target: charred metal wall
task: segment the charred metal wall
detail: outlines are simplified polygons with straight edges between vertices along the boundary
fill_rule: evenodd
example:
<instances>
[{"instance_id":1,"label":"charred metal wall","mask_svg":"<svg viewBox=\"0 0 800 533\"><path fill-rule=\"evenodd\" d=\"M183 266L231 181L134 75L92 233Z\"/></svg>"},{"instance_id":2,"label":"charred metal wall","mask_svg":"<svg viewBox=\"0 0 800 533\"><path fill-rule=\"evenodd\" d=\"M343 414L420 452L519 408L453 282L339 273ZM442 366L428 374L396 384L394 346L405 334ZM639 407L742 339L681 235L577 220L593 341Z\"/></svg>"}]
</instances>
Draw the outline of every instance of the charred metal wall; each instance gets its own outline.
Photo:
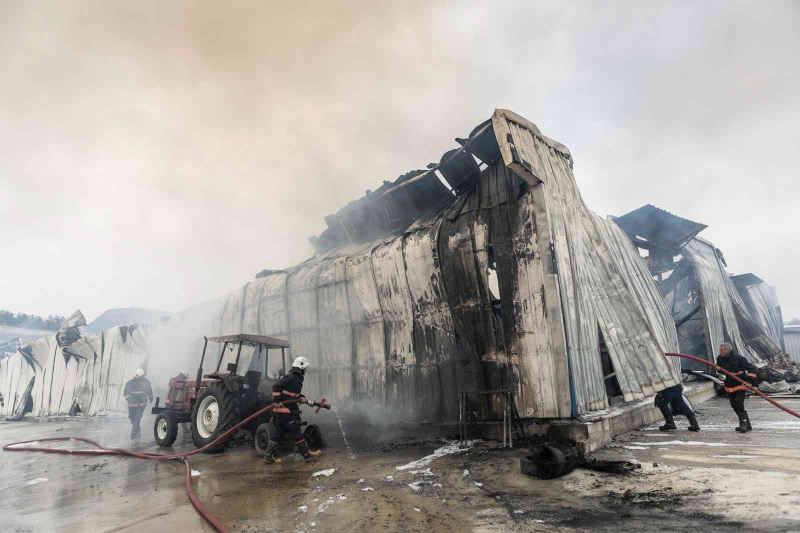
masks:
<instances>
[{"instance_id":1,"label":"charred metal wall","mask_svg":"<svg viewBox=\"0 0 800 533\"><path fill-rule=\"evenodd\" d=\"M784 342L783 327L783 319L775 288L756 278L757 282L753 284L743 282L743 276L734 276L732 279L750 316L772 342L783 351L786 350Z\"/></svg>"},{"instance_id":2,"label":"charred metal wall","mask_svg":"<svg viewBox=\"0 0 800 533\"><path fill-rule=\"evenodd\" d=\"M730 278L713 244L695 237L682 251L685 257L661 285L663 294L676 322L681 351L715 361L719 344L723 342L730 342L738 352L757 364L781 355L781 347L765 332L767 331L751 313ZM704 369L699 363L684 362L684 368L696 370Z\"/></svg>"},{"instance_id":3,"label":"charred metal wall","mask_svg":"<svg viewBox=\"0 0 800 533\"><path fill-rule=\"evenodd\" d=\"M196 369L203 343L202 335L211 332L219 323L222 308L216 301L198 305L176 314L165 321L141 327L131 326L116 327L91 336L82 334L66 345L53 335L36 339L0 361L0 392L5 400L0 415L11 418L29 413L33 416L47 416L66 415L78 408L82 414L91 416L105 414L127 414L127 405L122 394L125 383L132 378L136 368L145 368L156 395L163 395L169 379L181 371L187 372ZM260 302L268 306L269 300L265 299Z\"/></svg>"}]
</instances>

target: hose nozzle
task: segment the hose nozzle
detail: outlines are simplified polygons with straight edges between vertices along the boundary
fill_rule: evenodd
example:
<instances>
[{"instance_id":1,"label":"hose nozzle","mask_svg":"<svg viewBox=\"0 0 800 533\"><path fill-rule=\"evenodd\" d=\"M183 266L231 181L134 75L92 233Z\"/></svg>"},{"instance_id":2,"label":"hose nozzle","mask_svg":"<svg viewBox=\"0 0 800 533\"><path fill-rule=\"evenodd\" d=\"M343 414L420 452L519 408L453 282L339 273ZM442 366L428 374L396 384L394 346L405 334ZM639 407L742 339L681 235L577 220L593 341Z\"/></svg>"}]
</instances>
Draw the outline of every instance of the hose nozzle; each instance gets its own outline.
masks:
<instances>
[{"instance_id":1,"label":"hose nozzle","mask_svg":"<svg viewBox=\"0 0 800 533\"><path fill-rule=\"evenodd\" d=\"M315 403L317 407L315 413L317 413L323 408L330 410L331 408L331 404L327 403L326 399L322 398L320 401Z\"/></svg>"}]
</instances>

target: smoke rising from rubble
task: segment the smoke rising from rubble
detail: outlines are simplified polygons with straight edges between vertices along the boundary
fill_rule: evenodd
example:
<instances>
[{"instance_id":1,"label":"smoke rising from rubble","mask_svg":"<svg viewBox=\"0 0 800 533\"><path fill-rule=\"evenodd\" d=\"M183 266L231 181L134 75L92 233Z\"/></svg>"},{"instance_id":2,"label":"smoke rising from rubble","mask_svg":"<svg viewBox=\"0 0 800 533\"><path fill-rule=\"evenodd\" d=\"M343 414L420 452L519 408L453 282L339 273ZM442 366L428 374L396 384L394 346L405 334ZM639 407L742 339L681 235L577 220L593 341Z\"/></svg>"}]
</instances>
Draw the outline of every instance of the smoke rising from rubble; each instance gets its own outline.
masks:
<instances>
[{"instance_id":1,"label":"smoke rising from rubble","mask_svg":"<svg viewBox=\"0 0 800 533\"><path fill-rule=\"evenodd\" d=\"M703 233L723 250L732 272L754 272L777 287L786 319L800 315L800 287L793 282L800 253L792 245L800 214L794 207L800 164L797 160L800 78L798 61L800 10L794 2L694 4L616 3L607 9L582 2L522 6L517 3L378 6L368 2L190 4L143 2L7 2L0 6L0 223L6 237L0 241L0 290L4 307L42 314L65 314L80 306L90 318L108 307L135 306L175 310L225 294L264 268L288 267L312 254L306 238L324 228L323 216L397 175L435 160L496 107L508 107L534 120L546 134L571 147L577 178L586 201L596 212L621 214L648 202L711 226Z\"/></svg>"}]
</instances>

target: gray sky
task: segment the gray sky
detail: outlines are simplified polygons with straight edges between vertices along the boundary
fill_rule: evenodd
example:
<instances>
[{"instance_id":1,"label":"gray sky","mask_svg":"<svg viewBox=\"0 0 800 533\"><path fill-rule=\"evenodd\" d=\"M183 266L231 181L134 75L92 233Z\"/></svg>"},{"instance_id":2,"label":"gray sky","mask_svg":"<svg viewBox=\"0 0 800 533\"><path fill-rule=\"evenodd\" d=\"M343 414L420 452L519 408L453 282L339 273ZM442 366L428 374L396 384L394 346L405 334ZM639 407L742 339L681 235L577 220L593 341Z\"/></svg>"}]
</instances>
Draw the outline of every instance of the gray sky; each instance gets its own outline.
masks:
<instances>
[{"instance_id":1,"label":"gray sky","mask_svg":"<svg viewBox=\"0 0 800 533\"><path fill-rule=\"evenodd\" d=\"M754 272L777 287L786 318L800 315L800 285L794 282L800 254L794 232L800 227L800 59L800 2L783 2L597 2L442 3L438 8L409 2L380 7L374 2L199 2L44 2L7 0L0 3L0 287L0 307L39 314L66 314L79 307L91 318L108 307L137 306L176 310L230 291L264 268L287 267L312 254L306 238L324 229L323 217L386 180L435 160L497 107L511 108L572 149L578 183L589 206L600 214L621 214L648 202L711 226L703 234L723 250L733 273Z\"/></svg>"}]
</instances>

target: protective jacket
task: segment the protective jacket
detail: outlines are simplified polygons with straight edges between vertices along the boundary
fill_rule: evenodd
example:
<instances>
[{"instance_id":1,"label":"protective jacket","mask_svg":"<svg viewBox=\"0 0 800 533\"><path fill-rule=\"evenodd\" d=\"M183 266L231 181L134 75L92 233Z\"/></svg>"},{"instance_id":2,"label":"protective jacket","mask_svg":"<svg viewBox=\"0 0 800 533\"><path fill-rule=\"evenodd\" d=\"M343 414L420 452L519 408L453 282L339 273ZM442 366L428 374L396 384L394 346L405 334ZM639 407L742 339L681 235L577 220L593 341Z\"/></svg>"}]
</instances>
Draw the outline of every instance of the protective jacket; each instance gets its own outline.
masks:
<instances>
[{"instance_id":1,"label":"protective jacket","mask_svg":"<svg viewBox=\"0 0 800 533\"><path fill-rule=\"evenodd\" d=\"M302 370L293 367L289 372L275 383L272 388L272 398L274 403L281 403L285 401L305 399L305 397L302 393L302 389L304 377ZM284 406L277 407L273 409L273 413L278 414L287 414L300 415L300 402L293 401Z\"/></svg>"},{"instance_id":2,"label":"protective jacket","mask_svg":"<svg viewBox=\"0 0 800 533\"><path fill-rule=\"evenodd\" d=\"M757 368L744 357L734 352L726 356L719 356L715 364L722 368L746 381L756 378ZM724 382L725 390L730 393L748 388L726 374Z\"/></svg>"},{"instance_id":3,"label":"protective jacket","mask_svg":"<svg viewBox=\"0 0 800 533\"><path fill-rule=\"evenodd\" d=\"M124 388L124 395L128 403L128 407L144 407L152 400L153 396L151 385L149 381L146 377L142 376L143 377L135 377L127 382Z\"/></svg>"}]
</instances>

